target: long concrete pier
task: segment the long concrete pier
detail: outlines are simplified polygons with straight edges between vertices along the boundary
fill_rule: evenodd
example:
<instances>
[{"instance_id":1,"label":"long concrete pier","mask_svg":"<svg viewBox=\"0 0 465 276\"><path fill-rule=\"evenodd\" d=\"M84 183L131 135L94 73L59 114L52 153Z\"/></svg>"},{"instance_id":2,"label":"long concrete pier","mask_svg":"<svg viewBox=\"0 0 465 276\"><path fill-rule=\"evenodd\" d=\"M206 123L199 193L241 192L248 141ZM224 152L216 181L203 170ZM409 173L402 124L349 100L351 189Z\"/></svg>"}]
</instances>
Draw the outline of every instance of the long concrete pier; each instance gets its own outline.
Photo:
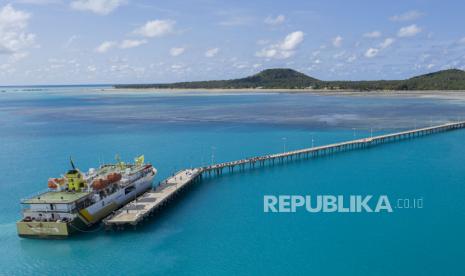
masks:
<instances>
[{"instance_id":1,"label":"long concrete pier","mask_svg":"<svg viewBox=\"0 0 465 276\"><path fill-rule=\"evenodd\" d=\"M162 182L153 190L146 192L111 215L103 221L107 228L112 228L114 225L117 228L127 225L136 225L155 211L166 204L169 200L186 187L195 182L204 175L220 175L226 170L233 173L236 168L242 169L251 168L268 165L279 164L292 160L304 158L311 158L352 150L361 149L383 144L419 137L436 133L465 128L465 121L461 121L434 126L365 138L315 147L267 155L248 158L229 162L225 162L192 169L181 170Z\"/></svg>"},{"instance_id":2,"label":"long concrete pier","mask_svg":"<svg viewBox=\"0 0 465 276\"><path fill-rule=\"evenodd\" d=\"M377 145L404 140L446 131L463 128L465 127L465 121L460 122L448 123L440 125L416 129L395 133L376 136L359 139L315 147L301 149L297 150L274 154L249 158L230 162L226 162L212 165L201 168L204 173L210 173L221 174L225 169L232 171L238 167L243 169L247 166L253 168L257 165L264 165L268 163L274 164L277 162L281 162L303 158L315 157L351 150L371 147Z\"/></svg>"}]
</instances>

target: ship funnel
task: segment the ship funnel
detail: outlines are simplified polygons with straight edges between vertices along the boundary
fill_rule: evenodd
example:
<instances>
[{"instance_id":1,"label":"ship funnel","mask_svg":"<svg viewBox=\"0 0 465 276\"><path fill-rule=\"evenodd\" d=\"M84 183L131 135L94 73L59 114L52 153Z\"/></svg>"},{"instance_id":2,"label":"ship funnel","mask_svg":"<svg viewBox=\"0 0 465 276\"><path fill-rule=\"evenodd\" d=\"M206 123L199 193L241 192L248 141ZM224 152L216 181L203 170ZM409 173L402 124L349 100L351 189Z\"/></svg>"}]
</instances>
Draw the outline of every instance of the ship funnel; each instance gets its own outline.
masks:
<instances>
[{"instance_id":1,"label":"ship funnel","mask_svg":"<svg viewBox=\"0 0 465 276\"><path fill-rule=\"evenodd\" d=\"M70 158L70 164L72 168L65 175L66 180L67 178L68 185L68 189L72 191L79 191L86 186L86 184L84 180L82 175L76 167L71 157Z\"/></svg>"}]
</instances>

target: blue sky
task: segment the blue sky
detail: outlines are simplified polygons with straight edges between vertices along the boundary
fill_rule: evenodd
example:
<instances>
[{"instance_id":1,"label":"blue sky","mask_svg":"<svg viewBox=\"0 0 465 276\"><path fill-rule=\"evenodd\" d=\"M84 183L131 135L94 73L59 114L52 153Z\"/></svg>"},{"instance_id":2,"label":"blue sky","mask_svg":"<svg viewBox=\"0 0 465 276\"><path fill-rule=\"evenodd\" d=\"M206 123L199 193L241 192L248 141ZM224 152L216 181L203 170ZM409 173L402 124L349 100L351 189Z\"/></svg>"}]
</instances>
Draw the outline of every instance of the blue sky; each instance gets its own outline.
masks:
<instances>
[{"instance_id":1,"label":"blue sky","mask_svg":"<svg viewBox=\"0 0 465 276\"><path fill-rule=\"evenodd\" d=\"M79 0L18 0L14 1L0 1L0 85L23 84L133 83L220 79L246 76L267 68L289 67L323 80L344 79L398 79L428 72L451 68L465 69L465 36L464 1L333 1L329 0L307 1L221 1L211 0L189 1Z\"/></svg>"}]
</instances>

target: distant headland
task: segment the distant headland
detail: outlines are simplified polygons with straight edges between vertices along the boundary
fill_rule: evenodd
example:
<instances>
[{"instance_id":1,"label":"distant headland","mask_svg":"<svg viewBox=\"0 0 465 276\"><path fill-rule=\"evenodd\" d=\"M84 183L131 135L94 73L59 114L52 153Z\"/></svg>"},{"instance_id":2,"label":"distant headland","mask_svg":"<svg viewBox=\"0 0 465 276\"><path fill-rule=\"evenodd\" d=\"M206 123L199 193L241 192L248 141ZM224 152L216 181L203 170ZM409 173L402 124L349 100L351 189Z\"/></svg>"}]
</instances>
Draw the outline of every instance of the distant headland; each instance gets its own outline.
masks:
<instances>
[{"instance_id":1,"label":"distant headland","mask_svg":"<svg viewBox=\"0 0 465 276\"><path fill-rule=\"evenodd\" d=\"M115 88L146 89L295 89L324 90L353 90L357 91L386 90L398 91L407 90L465 90L465 71L457 69L450 69L417 76L403 80L384 80L362 81L325 81L314 78L292 69L284 68L278 68L274 69L268 69L251 76L237 79L223 80L199 81L155 84L122 84L114 85Z\"/></svg>"}]
</instances>

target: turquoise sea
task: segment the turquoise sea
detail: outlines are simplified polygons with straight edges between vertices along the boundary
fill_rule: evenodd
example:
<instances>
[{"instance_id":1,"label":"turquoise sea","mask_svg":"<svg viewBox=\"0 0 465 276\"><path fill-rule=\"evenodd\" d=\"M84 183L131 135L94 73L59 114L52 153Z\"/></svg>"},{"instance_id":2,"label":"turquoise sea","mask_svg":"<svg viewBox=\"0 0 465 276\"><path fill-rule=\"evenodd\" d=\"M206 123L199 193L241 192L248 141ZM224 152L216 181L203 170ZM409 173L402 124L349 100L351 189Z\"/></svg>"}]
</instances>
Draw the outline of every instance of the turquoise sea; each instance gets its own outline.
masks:
<instances>
[{"instance_id":1,"label":"turquoise sea","mask_svg":"<svg viewBox=\"0 0 465 276\"><path fill-rule=\"evenodd\" d=\"M324 96L309 94L219 94L196 92L161 92L157 93L103 92L102 87L77 86L73 87L54 87L0 88L0 275L262 275L464 275L465 237L465 129L367 149L210 178L192 187L162 212L140 227L119 232L96 231L81 234L65 240L33 240L17 238L15 222L20 216L20 199L46 188L48 177L58 176L69 168L68 160L71 155L77 166L84 170L112 160L116 154L129 161L140 153L159 170L158 182L178 169L293 149L334 142L369 136L372 129L374 135L465 118L465 101L418 97ZM423 208L395 209L392 213L263 213L263 195L387 195L393 205L400 199L423 199Z\"/></svg>"}]
</instances>

